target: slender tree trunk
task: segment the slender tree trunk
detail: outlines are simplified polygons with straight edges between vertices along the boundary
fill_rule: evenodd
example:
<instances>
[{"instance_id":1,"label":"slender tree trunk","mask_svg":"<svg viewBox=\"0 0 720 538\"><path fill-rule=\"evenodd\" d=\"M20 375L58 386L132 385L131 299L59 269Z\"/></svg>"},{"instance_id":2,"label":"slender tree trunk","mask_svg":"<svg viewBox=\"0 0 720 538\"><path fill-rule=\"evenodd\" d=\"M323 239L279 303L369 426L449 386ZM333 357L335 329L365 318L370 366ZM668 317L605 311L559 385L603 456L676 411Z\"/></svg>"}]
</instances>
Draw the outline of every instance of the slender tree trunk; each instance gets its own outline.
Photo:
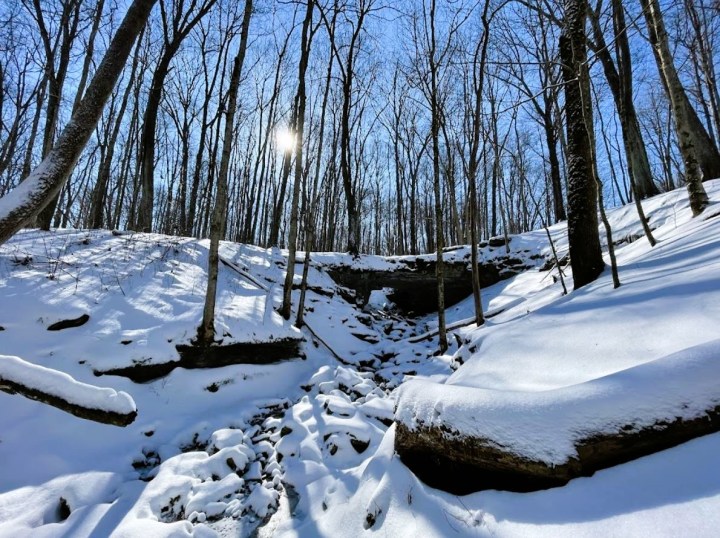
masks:
<instances>
[{"instance_id":1,"label":"slender tree trunk","mask_svg":"<svg viewBox=\"0 0 720 538\"><path fill-rule=\"evenodd\" d=\"M475 51L473 70L473 97L474 97L468 169L468 182L471 258L471 275L475 318L475 322L478 327L484 323L479 272L478 240L477 197L477 175L480 158L480 149L481 139L483 91L489 34L490 22L488 18L488 12L490 5L490 0L486 0L481 18L483 27L483 35Z\"/></svg>"},{"instance_id":2,"label":"slender tree trunk","mask_svg":"<svg viewBox=\"0 0 720 538\"><path fill-rule=\"evenodd\" d=\"M618 0L612 0L615 35L615 44L618 51L618 67L617 70L604 39L597 13L591 13L591 23L597 47L596 53L601 61L607 81L613 95L621 125L622 136L627 160L628 174L636 208L646 236L651 246L655 246L655 240L649 227L642 207L641 199L660 193L654 182L644 141L641 134L639 123L632 98L632 75L631 58L627 35L623 7Z\"/></svg>"},{"instance_id":3,"label":"slender tree trunk","mask_svg":"<svg viewBox=\"0 0 720 538\"><path fill-rule=\"evenodd\" d=\"M646 148L642 136L633 101L631 56L628 41L623 9L618 0L612 0L614 26L615 30L615 46L618 52L618 63L616 67L604 38L597 13L591 12L590 19L596 46L596 53L601 61L605 75L613 96L620 121L629 174L635 195L642 199L660 193L653 179Z\"/></svg>"},{"instance_id":4,"label":"slender tree trunk","mask_svg":"<svg viewBox=\"0 0 720 538\"><path fill-rule=\"evenodd\" d=\"M720 134L720 95L718 91L717 79L713 59L713 37L707 22L707 6L701 4L700 9L696 6L695 0L685 0L684 3L687 15L695 34L695 39L693 43L697 47L692 47L694 54L699 56L698 67L702 72L705 79L705 83L708 92L715 130ZM709 133L715 142L711 127Z\"/></svg>"},{"instance_id":5,"label":"slender tree trunk","mask_svg":"<svg viewBox=\"0 0 720 538\"><path fill-rule=\"evenodd\" d=\"M707 204L707 196L700 182L720 177L720 155L689 101L675 68L670 50L660 5L657 0L641 0L651 42L658 67L672 106L679 144L685 165L685 173L693 215L699 214Z\"/></svg>"},{"instance_id":6,"label":"slender tree trunk","mask_svg":"<svg viewBox=\"0 0 720 538\"><path fill-rule=\"evenodd\" d=\"M261 153L261 167L259 181L261 185L266 183L267 165L269 159L275 164L275 155L269 155L270 141L273 135L279 102L282 82L281 76L283 63L288 47L292 33L290 31L286 36L281 49L278 55L273 84L273 91L269 104L270 108L267 121L267 125ZM269 235L266 244L273 246L279 245L280 239L280 229L282 217L282 212L285 202L285 194L286 182L290 172L290 155L286 155L283 161L281 180L282 190L273 201ZM287 128L294 131L294 110ZM245 218L253 223L253 228L257 219L252 219L249 212ZM273 170L268 175L273 178ZM251 235L255 235L253 229Z\"/></svg>"},{"instance_id":7,"label":"slender tree trunk","mask_svg":"<svg viewBox=\"0 0 720 538\"><path fill-rule=\"evenodd\" d=\"M208 282L202 321L198 331L198 341L204 345L210 345L214 340L215 332L214 327L217 286L219 267L219 243L222 237L227 217L227 193L228 173L233 140L234 121L237 105L237 97L240 78L247 42L248 28L252 11L252 0L246 0L239 53L234 60L226 105L227 109L220 168L217 181L217 190L210 231L210 243L208 267Z\"/></svg>"},{"instance_id":8,"label":"slender tree trunk","mask_svg":"<svg viewBox=\"0 0 720 538\"><path fill-rule=\"evenodd\" d=\"M283 302L280 313L286 320L290 319L292 304L292 290L294 277L298 230L299 195L303 181L303 145L306 104L306 87L305 78L309 60L312 37L311 27L313 15L314 0L307 0L307 7L302 29L301 54L299 63L298 86L296 98L295 160L294 180L290 219L288 246L288 260L283 292ZM306 251L306 256L310 255Z\"/></svg>"},{"instance_id":9,"label":"slender tree trunk","mask_svg":"<svg viewBox=\"0 0 720 538\"><path fill-rule=\"evenodd\" d=\"M592 111L591 106L585 123L588 127L588 136L590 141L592 158L592 171L596 185L598 197L598 207L600 215L605 231L609 257L611 262L611 270L614 288L617 289L621 285L619 277L611 225L608 220L604 205L604 201L603 184L599 174L597 163L596 142L594 132L590 127L593 126ZM640 204L639 198L635 195L636 203ZM652 242L650 246L655 246Z\"/></svg>"},{"instance_id":10,"label":"slender tree trunk","mask_svg":"<svg viewBox=\"0 0 720 538\"><path fill-rule=\"evenodd\" d=\"M170 68L171 61L180 48L182 43L192 30L209 11L214 4L216 0L204 0L199 6L196 1L190 4L189 9L198 8L196 13L182 13L183 3L174 7L180 12L171 13L172 21L164 21L165 40L163 52L153 75L145 111L141 139L141 194L139 208L134 226L141 231L152 231L153 227L155 144L158 114L163 92L163 86ZM172 38L168 34L170 27L172 31Z\"/></svg>"},{"instance_id":11,"label":"slender tree trunk","mask_svg":"<svg viewBox=\"0 0 720 538\"><path fill-rule=\"evenodd\" d=\"M141 145L141 190L139 207L134 226L139 231L152 232L152 220L154 192L155 142L157 121L164 82L169 70L170 62L177 48L166 49L153 75L151 86L148 95L144 116L142 132L140 141Z\"/></svg>"},{"instance_id":12,"label":"slender tree trunk","mask_svg":"<svg viewBox=\"0 0 720 538\"><path fill-rule=\"evenodd\" d=\"M431 128L432 148L432 164L434 203L435 229L436 270L437 286L439 352L444 353L448 348L445 319L444 298L444 267L443 252L444 244L442 220L443 214L442 210L440 164L440 125L441 117L438 82L438 66L436 62L436 36L435 25L436 7L435 0L432 0L429 17L430 28L429 59Z\"/></svg>"},{"instance_id":13,"label":"slender tree trunk","mask_svg":"<svg viewBox=\"0 0 720 538\"><path fill-rule=\"evenodd\" d=\"M104 7L104 0L97 0L94 10L95 11L89 37L88 37L80 80L77 85L77 89L72 109L73 111L77 109L83 96L93 58L95 41L100 25L102 18L102 14Z\"/></svg>"},{"instance_id":14,"label":"slender tree trunk","mask_svg":"<svg viewBox=\"0 0 720 538\"><path fill-rule=\"evenodd\" d=\"M305 218L306 241L305 250L305 256L301 284L301 291L298 306L298 310L295 325L300 328L304 325L304 315L307 284L311 254L315 246L316 226L315 217L318 211L319 201L318 190L320 183L320 173L322 161L325 127L325 121L332 77L333 63L331 56L328 66L319 122L318 143L312 189L306 189Z\"/></svg>"},{"instance_id":15,"label":"slender tree trunk","mask_svg":"<svg viewBox=\"0 0 720 538\"><path fill-rule=\"evenodd\" d=\"M74 0L64 4L60 19L60 27L58 31L61 33L58 59L55 58L55 50L51 43L51 38L45 25L39 0L33 0L39 26L39 30L46 52L48 62L46 68L48 83L48 90L45 129L43 139L42 155L43 159L47 156L53 147L58 124L66 76L70 64L71 48L76 37L80 16L80 3ZM49 231L60 193L58 192L48 203L38 215L37 222L40 228Z\"/></svg>"},{"instance_id":16,"label":"slender tree trunk","mask_svg":"<svg viewBox=\"0 0 720 538\"><path fill-rule=\"evenodd\" d=\"M269 244L272 246L280 246L281 239L280 232L285 206L285 196L289 179L292 169L292 157L293 153L292 148L288 148L284 153L283 158L280 179L279 192L274 202L272 218L270 226ZM292 110L288 130L296 136L297 128L297 107L295 103Z\"/></svg>"},{"instance_id":17,"label":"slender tree trunk","mask_svg":"<svg viewBox=\"0 0 720 538\"><path fill-rule=\"evenodd\" d=\"M111 134L107 141L107 145L98 172L98 176L93 190L89 221L90 228L101 228L104 222L103 217L103 210L107 193L107 187L109 182L111 167L115 151L115 148L122 124L127 106L135 81L135 76L139 61L139 52L140 48L138 45L134 56L128 84L122 99L121 105Z\"/></svg>"},{"instance_id":18,"label":"slender tree trunk","mask_svg":"<svg viewBox=\"0 0 720 538\"><path fill-rule=\"evenodd\" d=\"M359 254L361 239L361 230L360 213L351 165L351 136L350 115L353 102L353 88L355 73L355 63L359 48L359 42L365 18L372 8L373 1L360 2L358 6L358 17L353 28L344 63L339 52L337 43L335 41L334 22L338 7L335 3L332 28L327 18L323 15L324 20L330 34L331 45L339 65L341 77L342 105L340 123L340 173L345 194L348 226L347 251L355 256Z\"/></svg>"},{"instance_id":19,"label":"slender tree trunk","mask_svg":"<svg viewBox=\"0 0 720 538\"><path fill-rule=\"evenodd\" d=\"M32 166L32 157L36 139L39 129L39 125L42 109L42 104L45 98L45 94L47 87L47 79L44 78L40 85L36 100L36 108L26 149L21 173L21 177L23 180L29 176Z\"/></svg>"},{"instance_id":20,"label":"slender tree trunk","mask_svg":"<svg viewBox=\"0 0 720 538\"><path fill-rule=\"evenodd\" d=\"M553 207L556 222L562 221L567 219L563 198L562 187L562 183L559 160L557 150L557 139L554 122L552 116L552 111L547 109L548 103L546 103L546 114L543 118L543 123L548 151L548 158L550 169L550 177Z\"/></svg>"}]
</instances>

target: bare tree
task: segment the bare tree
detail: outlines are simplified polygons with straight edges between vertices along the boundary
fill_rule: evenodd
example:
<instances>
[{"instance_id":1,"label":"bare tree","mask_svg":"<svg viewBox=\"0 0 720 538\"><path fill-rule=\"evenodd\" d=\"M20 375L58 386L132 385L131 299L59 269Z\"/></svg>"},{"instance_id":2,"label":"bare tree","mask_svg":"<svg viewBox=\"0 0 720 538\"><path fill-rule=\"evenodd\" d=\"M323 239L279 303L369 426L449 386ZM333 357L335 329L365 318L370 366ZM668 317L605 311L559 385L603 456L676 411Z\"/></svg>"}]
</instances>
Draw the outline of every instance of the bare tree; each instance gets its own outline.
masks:
<instances>
[{"instance_id":1,"label":"bare tree","mask_svg":"<svg viewBox=\"0 0 720 538\"><path fill-rule=\"evenodd\" d=\"M225 231L228 198L227 193L228 175L233 138L239 84L247 48L249 26L253 8L252 0L246 0L245 4L239 50L233 62L230 84L225 104L226 110L225 127L221 160L217 183L217 190L210 231L210 242L208 268L208 283L201 325L198 330L198 341L206 346L214 342L214 332L215 309L219 263L219 243Z\"/></svg>"},{"instance_id":2,"label":"bare tree","mask_svg":"<svg viewBox=\"0 0 720 538\"><path fill-rule=\"evenodd\" d=\"M662 14L658 0L641 0L649 31L650 39L663 80L671 102L678 140L685 167L685 179L689 196L691 209L694 216L700 214L708 203L708 198L702 183L703 178L708 179L720 177L720 157L690 103L676 71L670 51Z\"/></svg>"},{"instance_id":3,"label":"bare tree","mask_svg":"<svg viewBox=\"0 0 720 538\"><path fill-rule=\"evenodd\" d=\"M713 142L717 145L716 137L713 133L712 124L720 136L720 94L718 87L714 57L716 53L716 40L718 36L718 23L720 19L720 12L716 9L711 9L703 2L698 3L697 0L683 0L685 18L689 31L688 41L686 45L689 51L694 74L698 84L696 91L698 99L708 120L708 133Z\"/></svg>"},{"instance_id":4,"label":"bare tree","mask_svg":"<svg viewBox=\"0 0 720 538\"><path fill-rule=\"evenodd\" d=\"M142 190L139 207L134 223L135 227L145 231L152 231L154 190L155 142L158 113L163 93L163 86L170 69L170 64L183 42L193 29L215 4L216 0L177 0L172 3L170 13L166 5L169 0L160 0L163 35L163 48L159 61L154 70L143 119L143 126L141 140L141 186Z\"/></svg>"},{"instance_id":5,"label":"bare tree","mask_svg":"<svg viewBox=\"0 0 720 538\"><path fill-rule=\"evenodd\" d=\"M60 2L59 11L52 13L46 13L38 0L32 0L32 6L29 6L30 0L24 0L23 3L35 19L45 54L45 65L44 76L47 81L48 87L45 126L43 135L42 154L43 159L48 155L53 146L57 129L65 83L71 59L71 50L77 36L81 13L79 0L64 0ZM49 230L57 201L57 195L39 215L38 223L42 229ZM57 19L57 27L54 33L48 24L52 19Z\"/></svg>"},{"instance_id":6,"label":"bare tree","mask_svg":"<svg viewBox=\"0 0 720 538\"><path fill-rule=\"evenodd\" d=\"M351 33L345 56L341 52L341 46L338 41L335 25L330 23L326 14L321 10L329 35L332 47L338 66L342 89L342 109L340 121L340 169L346 201L346 207L348 219L348 238L347 251L354 255L358 255L361 241L361 218L351 164L351 127L350 123L355 77L355 64L360 51L361 37L366 20L371 13L376 10L376 0L359 0L355 9L355 17L351 18L345 10L341 10L345 16L347 24L351 27ZM336 0L333 9L337 10L341 9Z\"/></svg>"},{"instance_id":7,"label":"bare tree","mask_svg":"<svg viewBox=\"0 0 720 538\"><path fill-rule=\"evenodd\" d=\"M612 8L615 47L617 56L617 67L611 56L600 26L599 15L603 0L599 0L595 10L590 10L590 19L596 43L594 48L601 62L614 99L621 126L630 182L637 211L645 234L651 246L655 246L655 240L650 229L640 200L660 192L653 180L644 140L643 140L633 101L631 57L623 6L619 0L611 0Z\"/></svg>"},{"instance_id":8,"label":"bare tree","mask_svg":"<svg viewBox=\"0 0 720 538\"><path fill-rule=\"evenodd\" d=\"M301 51L298 70L298 85L295 100L295 128L294 132L295 142L295 164L293 194L291 206L290 225L288 244L288 257L283 292L283 302L279 313L286 319L290 319L292 303L291 296L294 279L298 229L299 194L303 180L303 151L306 105L306 74L314 31L311 27L313 16L314 0L307 0L306 12L302 27L301 46Z\"/></svg>"},{"instance_id":9,"label":"bare tree","mask_svg":"<svg viewBox=\"0 0 720 538\"><path fill-rule=\"evenodd\" d=\"M484 324L480 287L478 249L478 221L477 179L480 157L480 148L482 141L482 135L481 131L483 120L482 111L486 60L490 35L489 31L492 15L489 11L490 5L490 0L485 0L481 16L481 20L483 32L474 49L472 59L471 81L467 89L468 97L467 110L468 154L465 170L468 186L470 230L472 285L475 314L475 322L478 326Z\"/></svg>"},{"instance_id":10,"label":"bare tree","mask_svg":"<svg viewBox=\"0 0 720 538\"><path fill-rule=\"evenodd\" d=\"M92 194L92 198L88 224L90 228L101 228L107 222L104 218L104 210L113 159L124 117L132 91L134 87L140 58L140 45L138 44L134 56L127 86L123 94L119 110L116 116L113 128L106 131L106 136L102 149L103 151L97 178Z\"/></svg>"},{"instance_id":11,"label":"bare tree","mask_svg":"<svg viewBox=\"0 0 720 538\"><path fill-rule=\"evenodd\" d=\"M412 31L416 56L414 61L418 84L430 112L430 130L432 174L432 189L434 200L434 248L436 255L436 269L437 283L439 351L443 353L448 349L444 307L444 263L443 256L444 242L442 198L441 191L441 173L440 137L444 113L443 106L442 85L446 77L450 55L454 52L454 38L462 24L469 15L461 9L452 11L448 25L446 37L442 44L438 44L437 16L438 12L436 0L430 0L428 6L424 0L419 20L414 17Z\"/></svg>"},{"instance_id":12,"label":"bare tree","mask_svg":"<svg viewBox=\"0 0 720 538\"><path fill-rule=\"evenodd\" d=\"M614 99L621 126L630 180L634 196L644 198L660 193L653 180L645 145L640 129L633 101L632 70L632 61L628 39L623 5L620 0L611 0L612 16L614 32L613 40L617 61L613 61L609 47L605 41L600 21L600 14L602 10L602 0L598 0L595 9L589 11L594 40L593 49L601 61L606 78Z\"/></svg>"},{"instance_id":13,"label":"bare tree","mask_svg":"<svg viewBox=\"0 0 720 538\"><path fill-rule=\"evenodd\" d=\"M124 67L136 38L144 26L154 5L157 0L134 0L130 6L123 21L114 36L84 96L69 123L63 130L55 145L42 162L21 185L0 199L0 244L4 243L17 231L32 220L61 190L98 122L103 109Z\"/></svg>"},{"instance_id":14,"label":"bare tree","mask_svg":"<svg viewBox=\"0 0 720 538\"><path fill-rule=\"evenodd\" d=\"M527 15L519 17L524 31L518 33L516 20L503 21L504 38L499 52L505 60L500 68L509 74L502 81L513 86L521 91L530 105L530 111L542 128L545 140L549 173L548 195L551 199L555 222L567 219L563 191L563 182L558 144L561 133L561 126L557 119L562 75L557 55L557 49L553 44L552 36L555 31L556 21L552 16L541 9L532 8ZM531 86L534 77L540 85L539 90Z\"/></svg>"}]
</instances>

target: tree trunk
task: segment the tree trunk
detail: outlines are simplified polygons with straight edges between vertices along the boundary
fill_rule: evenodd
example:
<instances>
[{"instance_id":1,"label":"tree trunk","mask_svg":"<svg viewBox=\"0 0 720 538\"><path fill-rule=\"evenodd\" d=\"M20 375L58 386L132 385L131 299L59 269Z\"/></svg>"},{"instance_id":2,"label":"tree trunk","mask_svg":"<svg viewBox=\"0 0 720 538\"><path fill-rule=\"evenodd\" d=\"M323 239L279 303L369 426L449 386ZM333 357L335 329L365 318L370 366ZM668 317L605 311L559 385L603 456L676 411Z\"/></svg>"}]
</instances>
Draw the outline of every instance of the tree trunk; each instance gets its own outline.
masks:
<instances>
[{"instance_id":1,"label":"tree trunk","mask_svg":"<svg viewBox=\"0 0 720 538\"><path fill-rule=\"evenodd\" d=\"M695 35L691 48L694 57L698 57L697 66L703 74L709 97L715 129L720 135L720 95L718 91L717 79L713 59L713 40L712 29L707 19L706 6L701 3L699 10L694 0L685 0L684 5L690 23ZM713 129L709 128L709 134L714 142Z\"/></svg>"},{"instance_id":2,"label":"tree trunk","mask_svg":"<svg viewBox=\"0 0 720 538\"><path fill-rule=\"evenodd\" d=\"M250 21L252 13L252 0L246 0L244 9L240 43L238 53L233 63L231 78L226 103L227 110L220 167L217 182L217 192L210 230L210 243L208 267L208 283L201 325L198 330L198 341L204 345L210 345L214 340L214 320L219 264L219 243L224 234L227 217L227 191L229 166L233 142L234 119L236 114L238 89L246 51Z\"/></svg>"},{"instance_id":3,"label":"tree trunk","mask_svg":"<svg viewBox=\"0 0 720 538\"><path fill-rule=\"evenodd\" d=\"M105 153L101 161L95 186L93 190L89 221L89 227L94 229L101 228L104 222L103 217L103 212L112 163L116 145L129 99L135 82L135 77L139 61L139 46L134 57L128 84L122 99L121 105L111 134L108 140Z\"/></svg>"},{"instance_id":4,"label":"tree trunk","mask_svg":"<svg viewBox=\"0 0 720 538\"><path fill-rule=\"evenodd\" d=\"M159 62L154 72L145 110L141 139L141 149L140 153L141 167L141 194L139 207L135 221L135 227L141 231L152 232L153 224L155 140L158 114L163 92L163 85L169 71L171 61L179 49L182 43L192 30L209 11L214 4L216 0L205 0L198 6L196 1L190 4L189 9L198 8L196 13L189 12L185 13L177 12L171 14L173 21L164 21L163 25L164 33L164 49ZM177 10L183 10L182 3L173 7ZM172 29L172 38L167 34Z\"/></svg>"},{"instance_id":5,"label":"tree trunk","mask_svg":"<svg viewBox=\"0 0 720 538\"><path fill-rule=\"evenodd\" d=\"M720 177L720 157L690 103L675 69L658 0L641 0L642 6L649 30L650 40L671 102L678 140L685 167L685 179L689 195L691 209L694 216L700 214L708 204L708 198L701 180Z\"/></svg>"},{"instance_id":6,"label":"tree trunk","mask_svg":"<svg viewBox=\"0 0 720 538\"><path fill-rule=\"evenodd\" d=\"M43 139L42 158L46 158L53 146L57 129L65 81L70 62L71 49L76 36L80 15L79 11L80 2L72 1L64 4L61 16L59 32L63 35L60 42L59 56L56 71L55 69L54 48L50 43L51 38L45 25L40 6L39 0L33 0L38 21L40 34L46 51L48 65L46 71L49 84L47 105L45 130ZM41 229L49 230L58 200L59 191L38 214L37 222Z\"/></svg>"},{"instance_id":7,"label":"tree trunk","mask_svg":"<svg viewBox=\"0 0 720 538\"><path fill-rule=\"evenodd\" d=\"M603 270L604 265L600 247L597 212L597 189L593 174L592 155L590 132L592 126L588 124L591 109L586 47L585 26L587 0L565 0L565 26L559 41L565 87L566 103L568 179L568 230L569 246L575 290L595 280Z\"/></svg>"},{"instance_id":8,"label":"tree trunk","mask_svg":"<svg viewBox=\"0 0 720 538\"><path fill-rule=\"evenodd\" d=\"M697 215L707 203L704 188L693 184L698 181L720 178L720 155L690 102L675 68L669 46L668 38L658 0L640 0L648 27L649 37L660 73L673 110L679 143L685 164L686 180L691 199L692 212ZM686 155L689 151L693 156Z\"/></svg>"},{"instance_id":9,"label":"tree trunk","mask_svg":"<svg viewBox=\"0 0 720 538\"><path fill-rule=\"evenodd\" d=\"M438 82L438 66L436 62L436 38L435 23L436 9L435 0L432 0L429 17L430 23L430 47L429 54L430 96L432 155L432 163L435 223L436 271L437 283L439 352L444 353L448 348L445 319L444 302L445 295L444 288L444 265L443 254L444 244L442 220L443 213L442 208L440 168L440 145L439 141L441 116Z\"/></svg>"},{"instance_id":10,"label":"tree trunk","mask_svg":"<svg viewBox=\"0 0 720 538\"><path fill-rule=\"evenodd\" d=\"M23 165L21 173L21 177L23 180L28 177L31 171L33 151L39 128L39 124L42 110L42 103L44 102L45 94L47 90L47 79L45 78L40 82L36 100L36 108L28 141L23 161Z\"/></svg>"},{"instance_id":11,"label":"tree trunk","mask_svg":"<svg viewBox=\"0 0 720 538\"><path fill-rule=\"evenodd\" d=\"M481 143L482 109L482 101L489 34L490 22L488 18L488 12L490 5L490 0L486 0L481 18L483 27L483 35L475 50L473 70L473 92L474 96L469 161L467 170L468 176L468 185L471 253L471 275L475 316L475 322L478 327L484 323L481 295L480 278L479 274L477 200L477 175L480 158L479 152Z\"/></svg>"},{"instance_id":12,"label":"tree trunk","mask_svg":"<svg viewBox=\"0 0 720 538\"><path fill-rule=\"evenodd\" d=\"M563 198L561 173L557 150L557 140L555 124L552 117L552 110L548 109L548 105L552 106L550 102L546 104L546 113L543 118L543 123L548 151L548 158L550 169L550 174L553 206L556 223L567 219Z\"/></svg>"},{"instance_id":13,"label":"tree trunk","mask_svg":"<svg viewBox=\"0 0 720 538\"><path fill-rule=\"evenodd\" d=\"M141 151L140 155L141 167L141 176L140 181L141 191L138 212L135 219L134 226L138 231L152 232L152 218L154 195L154 176L155 140L157 121L164 82L169 70L170 62L177 48L172 49L166 49L153 75L151 86L147 99L140 142Z\"/></svg>"},{"instance_id":14,"label":"tree trunk","mask_svg":"<svg viewBox=\"0 0 720 538\"><path fill-rule=\"evenodd\" d=\"M292 300L291 298L295 269L298 228L299 197L301 185L303 181L303 149L304 127L306 107L306 87L305 78L309 60L312 37L311 28L313 14L314 0L307 0L307 7L302 29L301 54L299 62L298 85L296 101L295 155L295 167L288 242L288 259L283 291L283 301L280 313L284 319L289 320L291 315Z\"/></svg>"},{"instance_id":15,"label":"tree trunk","mask_svg":"<svg viewBox=\"0 0 720 538\"><path fill-rule=\"evenodd\" d=\"M623 7L618 0L612 0L616 47L618 51L618 70L615 66L604 39L597 14L591 12L591 23L597 47L596 53L600 59L615 102L620 123L627 161L629 179L633 194L633 197L644 232L652 247L656 245L641 203L641 199L658 194L659 190L654 182L644 141L642 137L632 97L632 67Z\"/></svg>"},{"instance_id":16,"label":"tree trunk","mask_svg":"<svg viewBox=\"0 0 720 538\"><path fill-rule=\"evenodd\" d=\"M623 8L617 0L612 0L615 35L615 45L618 52L618 62L617 69L606 44L597 13L591 12L591 24L596 46L596 53L601 61L607 81L612 93L620 121L629 174L635 195L642 199L658 194L659 190L654 183L645 145L640 129L633 101L631 59Z\"/></svg>"},{"instance_id":17,"label":"tree trunk","mask_svg":"<svg viewBox=\"0 0 720 538\"><path fill-rule=\"evenodd\" d=\"M334 21L339 6L335 3L332 27L323 13L323 18L330 34L331 45L339 66L341 74L342 105L340 123L340 173L345 194L348 223L347 251L354 256L359 253L361 241L361 229L360 214L351 166L351 136L350 115L353 102L353 86L356 55L359 50L359 42L365 18L372 8L373 1L359 3L357 11L358 14L347 49L347 55L343 64L335 38Z\"/></svg>"}]
</instances>

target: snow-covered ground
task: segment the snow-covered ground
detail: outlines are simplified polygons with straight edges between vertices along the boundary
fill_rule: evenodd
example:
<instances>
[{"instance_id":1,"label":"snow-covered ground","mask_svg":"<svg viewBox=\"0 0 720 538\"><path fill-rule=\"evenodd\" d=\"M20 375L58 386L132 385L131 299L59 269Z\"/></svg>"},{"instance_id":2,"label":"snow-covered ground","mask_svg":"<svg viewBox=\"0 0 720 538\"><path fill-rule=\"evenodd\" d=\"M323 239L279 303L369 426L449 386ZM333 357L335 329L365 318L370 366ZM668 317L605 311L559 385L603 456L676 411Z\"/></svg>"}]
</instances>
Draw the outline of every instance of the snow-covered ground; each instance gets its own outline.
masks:
<instances>
[{"instance_id":1,"label":"snow-covered ground","mask_svg":"<svg viewBox=\"0 0 720 538\"><path fill-rule=\"evenodd\" d=\"M483 327L459 326L446 355L434 356L436 341L421 338L436 327L433 316L406 321L381 310L362 312L342 299L321 264L354 263L343 255L315 254L307 303L304 357L273 365L238 365L209 370L174 369L167 377L139 385L119 376L95 377L93 371L176 360L175 345L189 342L199 322L205 285L207 242L145 234L121 235L86 231L22 232L0 249L0 352L70 375L79 383L105 387L134 401L139 415L127 429L89 422L19 396L0 394L0 536L247 536L355 536L378 533L388 536L715 536L720 525L720 434L710 435L547 491L525 494L490 491L459 497L426 487L394 456L394 410L399 392L404 395L398 419L429 408L431 417L454 419L471 432L480 424L467 417L492 408L492 423L511 439L523 441L539 428L518 407L545 404L559 417L543 416L556 434L539 437L548 447L567 452L565 442L578 422L632 415L637 405L673 412L679 394L714 402L720 315L720 181L706 183L712 202L701 217L691 220L684 191L674 191L643 203L659 244L653 249L643 237L632 205L609 212L616 241L629 237L617 249L622 287L614 291L608 270L595 283L563 297L557 271L532 270L483 290L484 309L497 313ZM285 260L279 250L223 243L218 313L223 342L258 342L302 335L273 311L280 299ZM512 238L513 249L551 256L545 230ZM448 310L448 322L460 322L473 316L470 298ZM47 332L48 325L84 314L90 317L84 326ZM568 251L563 225L549 228L560 258ZM561 402L579 396L584 403L572 417L563 413ZM467 391L475 403L448 398L445 391ZM372 259L361 262L377 268L394 262ZM372 305L382 307L382 294L374 294Z\"/></svg>"}]
</instances>

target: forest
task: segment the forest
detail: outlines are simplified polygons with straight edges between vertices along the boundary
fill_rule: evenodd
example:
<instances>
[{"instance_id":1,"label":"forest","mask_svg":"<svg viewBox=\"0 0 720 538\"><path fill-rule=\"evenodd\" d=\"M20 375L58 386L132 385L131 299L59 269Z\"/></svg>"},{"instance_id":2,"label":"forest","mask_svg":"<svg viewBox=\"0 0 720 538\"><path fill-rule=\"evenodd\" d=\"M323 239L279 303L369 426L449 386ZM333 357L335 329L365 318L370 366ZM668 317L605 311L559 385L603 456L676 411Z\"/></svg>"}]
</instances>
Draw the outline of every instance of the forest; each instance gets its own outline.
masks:
<instances>
[{"instance_id":1,"label":"forest","mask_svg":"<svg viewBox=\"0 0 720 538\"><path fill-rule=\"evenodd\" d=\"M720 94L716 75L720 6L711 0L0 0L0 536L375 536L715 536L720 525L720 390L720 209Z\"/></svg>"},{"instance_id":2,"label":"forest","mask_svg":"<svg viewBox=\"0 0 720 538\"><path fill-rule=\"evenodd\" d=\"M469 243L471 231L481 238L518 233L564 220L567 214L569 132L563 126L568 109L560 38L570 22L564 12L576 4L585 41L577 69L587 71L586 119L592 140L592 172L608 207L670 190L686 182L687 166L674 121L686 121L702 178L720 176L716 143L720 126L720 103L714 67L719 14L716 6L698 0L561 2L542 0L385 2L378 0L307 2L240 2L225 0L163 0L151 12L68 180L36 219L38 226L125 229L198 237L209 237L218 186L223 183L224 239L266 246L287 246L294 235L299 249L394 254L432 252L439 246ZM4 4L0 34L0 195L10 192L48 155L61 130L79 106L97 66L119 26L126 6L116 0L20 0ZM227 130L225 118L234 57L240 60L236 113ZM220 179L224 147L230 148L226 178Z\"/></svg>"}]
</instances>

